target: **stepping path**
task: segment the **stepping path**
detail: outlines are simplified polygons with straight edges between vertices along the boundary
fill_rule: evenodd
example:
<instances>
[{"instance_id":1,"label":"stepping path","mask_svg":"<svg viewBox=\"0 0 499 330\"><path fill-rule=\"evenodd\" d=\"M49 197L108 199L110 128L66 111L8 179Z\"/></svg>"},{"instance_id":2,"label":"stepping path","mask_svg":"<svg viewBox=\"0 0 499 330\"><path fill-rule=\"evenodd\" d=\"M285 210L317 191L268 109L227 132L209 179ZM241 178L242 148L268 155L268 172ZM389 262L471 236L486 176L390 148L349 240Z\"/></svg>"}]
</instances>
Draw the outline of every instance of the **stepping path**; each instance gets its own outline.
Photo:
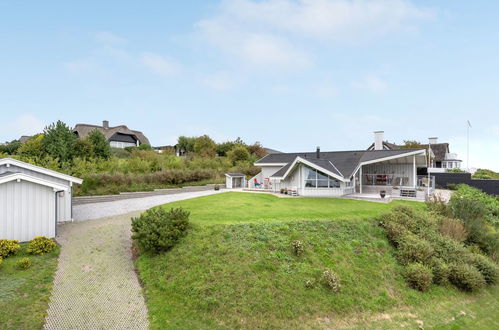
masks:
<instances>
[{"instance_id":1,"label":"stepping path","mask_svg":"<svg viewBox=\"0 0 499 330\"><path fill-rule=\"evenodd\" d=\"M45 325L45 329L148 329L149 325L146 305L138 279L136 275L131 253L130 225L132 217L139 215L142 210L165 203L218 193L214 191L193 192L164 196L158 196L75 206L75 217L79 221L58 226L58 235L57 240L62 247ZM84 221L96 217L100 219Z\"/></svg>"}]
</instances>

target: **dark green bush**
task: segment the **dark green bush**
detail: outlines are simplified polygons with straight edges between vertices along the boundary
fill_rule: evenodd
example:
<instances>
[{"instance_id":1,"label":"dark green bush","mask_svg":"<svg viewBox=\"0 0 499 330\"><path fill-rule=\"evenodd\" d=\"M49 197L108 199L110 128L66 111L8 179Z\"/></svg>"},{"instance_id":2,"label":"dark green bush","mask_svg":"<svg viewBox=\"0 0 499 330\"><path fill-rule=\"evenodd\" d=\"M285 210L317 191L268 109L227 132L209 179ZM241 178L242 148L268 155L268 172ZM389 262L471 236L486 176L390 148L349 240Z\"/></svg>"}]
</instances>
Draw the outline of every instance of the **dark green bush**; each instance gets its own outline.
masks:
<instances>
[{"instance_id":1,"label":"dark green bush","mask_svg":"<svg viewBox=\"0 0 499 330\"><path fill-rule=\"evenodd\" d=\"M0 240L0 257L5 258L9 256L9 255L13 255L17 253L21 248L21 246L19 245L17 240L1 239Z\"/></svg>"},{"instance_id":2,"label":"dark green bush","mask_svg":"<svg viewBox=\"0 0 499 330\"><path fill-rule=\"evenodd\" d=\"M56 244L53 240L48 238L44 236L37 236L27 244L26 253L38 255L48 253L53 251L56 246Z\"/></svg>"},{"instance_id":3,"label":"dark green bush","mask_svg":"<svg viewBox=\"0 0 499 330\"><path fill-rule=\"evenodd\" d=\"M475 291L485 286L486 282L484 278L480 272L473 266L465 263L461 263L459 264L454 264L450 266L449 281L457 287L465 291Z\"/></svg>"},{"instance_id":4,"label":"dark green bush","mask_svg":"<svg viewBox=\"0 0 499 330\"><path fill-rule=\"evenodd\" d=\"M141 249L157 253L168 250L174 246L181 237L185 236L189 225L189 217L190 213L181 208L177 208L167 211L163 208L154 208L143 213L138 217L132 219L132 237L137 243Z\"/></svg>"},{"instance_id":5,"label":"dark green bush","mask_svg":"<svg viewBox=\"0 0 499 330\"><path fill-rule=\"evenodd\" d=\"M438 258L433 258L431 262L431 267L433 275L433 281L435 284L439 284L439 285L447 283L449 277L450 269L449 265L445 263L442 259Z\"/></svg>"},{"instance_id":6,"label":"dark green bush","mask_svg":"<svg viewBox=\"0 0 499 330\"><path fill-rule=\"evenodd\" d=\"M401 237L399 242L398 249L398 255L399 259L402 264L406 264L418 262L423 263L427 263L433 255L434 251L430 243L425 240L414 235L410 234Z\"/></svg>"},{"instance_id":7,"label":"dark green bush","mask_svg":"<svg viewBox=\"0 0 499 330\"><path fill-rule=\"evenodd\" d=\"M414 263L407 266L406 272L406 279L409 286L414 289L425 292L429 289L433 280L433 276L432 272L430 268L420 263Z\"/></svg>"},{"instance_id":8,"label":"dark green bush","mask_svg":"<svg viewBox=\"0 0 499 330\"><path fill-rule=\"evenodd\" d=\"M467 257L469 264L470 264L476 267L476 268L482 275L487 284L496 284L499 279L499 269L497 265L492 262L484 256L477 254L471 254Z\"/></svg>"}]
</instances>

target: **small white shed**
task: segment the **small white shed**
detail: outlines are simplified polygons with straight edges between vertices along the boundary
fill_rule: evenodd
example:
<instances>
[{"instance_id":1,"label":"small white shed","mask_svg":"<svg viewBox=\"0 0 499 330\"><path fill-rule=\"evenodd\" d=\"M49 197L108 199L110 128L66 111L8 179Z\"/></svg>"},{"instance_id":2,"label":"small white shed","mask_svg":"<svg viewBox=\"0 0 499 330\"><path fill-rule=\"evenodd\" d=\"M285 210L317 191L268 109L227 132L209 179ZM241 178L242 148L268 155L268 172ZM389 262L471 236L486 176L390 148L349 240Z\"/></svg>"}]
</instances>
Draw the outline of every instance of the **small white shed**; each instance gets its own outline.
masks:
<instances>
[{"instance_id":1,"label":"small white shed","mask_svg":"<svg viewBox=\"0 0 499 330\"><path fill-rule=\"evenodd\" d=\"M55 237L57 232L57 222L72 221L72 187L73 183L81 184L83 180L44 168L9 158L1 158L0 163L0 239L14 239L22 242L31 240L36 236L45 236L51 238Z\"/></svg>"},{"instance_id":2,"label":"small white shed","mask_svg":"<svg viewBox=\"0 0 499 330\"><path fill-rule=\"evenodd\" d=\"M227 173L225 174L226 178L226 187L227 189L240 188L245 188L246 186L246 178L244 174L240 173Z\"/></svg>"}]
</instances>

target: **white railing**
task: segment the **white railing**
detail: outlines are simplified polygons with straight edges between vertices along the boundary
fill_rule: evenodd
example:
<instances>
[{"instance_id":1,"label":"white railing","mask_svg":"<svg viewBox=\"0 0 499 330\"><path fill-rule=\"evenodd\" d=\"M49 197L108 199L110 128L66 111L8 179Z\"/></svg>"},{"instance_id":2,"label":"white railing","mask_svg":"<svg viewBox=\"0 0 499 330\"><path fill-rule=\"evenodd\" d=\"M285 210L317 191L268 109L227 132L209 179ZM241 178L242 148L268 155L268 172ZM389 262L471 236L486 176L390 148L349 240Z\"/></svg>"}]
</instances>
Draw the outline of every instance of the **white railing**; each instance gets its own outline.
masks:
<instances>
[{"instance_id":1,"label":"white railing","mask_svg":"<svg viewBox=\"0 0 499 330\"><path fill-rule=\"evenodd\" d=\"M410 177L391 174L364 174L362 180L362 185L367 186L385 186L408 187L413 186L412 181L413 181ZM416 187L429 187L434 190L435 184L435 176L417 176Z\"/></svg>"}]
</instances>

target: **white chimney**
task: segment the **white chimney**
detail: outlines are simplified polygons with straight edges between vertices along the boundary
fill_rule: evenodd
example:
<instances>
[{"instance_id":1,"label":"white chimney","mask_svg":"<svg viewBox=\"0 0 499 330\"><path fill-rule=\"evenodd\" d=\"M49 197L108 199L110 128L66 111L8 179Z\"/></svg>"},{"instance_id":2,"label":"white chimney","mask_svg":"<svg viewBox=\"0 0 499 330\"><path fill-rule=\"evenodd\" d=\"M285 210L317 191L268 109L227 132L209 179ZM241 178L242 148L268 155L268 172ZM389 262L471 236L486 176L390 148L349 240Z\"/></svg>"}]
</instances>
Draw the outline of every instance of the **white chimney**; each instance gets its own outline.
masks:
<instances>
[{"instance_id":1,"label":"white chimney","mask_svg":"<svg viewBox=\"0 0 499 330\"><path fill-rule=\"evenodd\" d=\"M375 131L374 134L374 150L383 150L384 131Z\"/></svg>"},{"instance_id":2,"label":"white chimney","mask_svg":"<svg viewBox=\"0 0 499 330\"><path fill-rule=\"evenodd\" d=\"M429 140L430 145L433 144L437 144L438 142L438 137L430 137Z\"/></svg>"},{"instance_id":3,"label":"white chimney","mask_svg":"<svg viewBox=\"0 0 499 330\"><path fill-rule=\"evenodd\" d=\"M105 120L103 122L103 127L104 129L108 129L109 127L109 121Z\"/></svg>"}]
</instances>

